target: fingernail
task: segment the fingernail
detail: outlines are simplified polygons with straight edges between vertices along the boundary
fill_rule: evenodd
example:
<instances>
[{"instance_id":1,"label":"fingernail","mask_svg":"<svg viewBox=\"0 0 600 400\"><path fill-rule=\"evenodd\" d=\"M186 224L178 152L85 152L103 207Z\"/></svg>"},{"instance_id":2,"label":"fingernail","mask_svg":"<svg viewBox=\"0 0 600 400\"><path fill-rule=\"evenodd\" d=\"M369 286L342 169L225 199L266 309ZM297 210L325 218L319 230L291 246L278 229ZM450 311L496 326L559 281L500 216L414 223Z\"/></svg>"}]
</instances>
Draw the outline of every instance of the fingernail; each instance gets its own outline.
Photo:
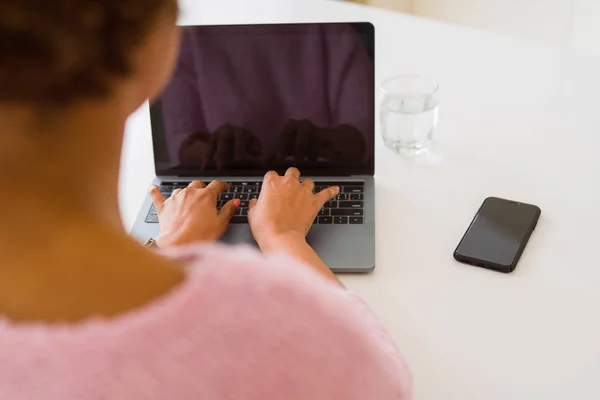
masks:
<instances>
[{"instance_id":1,"label":"fingernail","mask_svg":"<svg viewBox=\"0 0 600 400\"><path fill-rule=\"evenodd\" d=\"M336 194L338 194L340 191L340 187L338 186L336 186L335 189Z\"/></svg>"},{"instance_id":2,"label":"fingernail","mask_svg":"<svg viewBox=\"0 0 600 400\"><path fill-rule=\"evenodd\" d=\"M235 199L234 198L233 203L236 207L239 207L241 203L239 202L241 202L240 199Z\"/></svg>"}]
</instances>

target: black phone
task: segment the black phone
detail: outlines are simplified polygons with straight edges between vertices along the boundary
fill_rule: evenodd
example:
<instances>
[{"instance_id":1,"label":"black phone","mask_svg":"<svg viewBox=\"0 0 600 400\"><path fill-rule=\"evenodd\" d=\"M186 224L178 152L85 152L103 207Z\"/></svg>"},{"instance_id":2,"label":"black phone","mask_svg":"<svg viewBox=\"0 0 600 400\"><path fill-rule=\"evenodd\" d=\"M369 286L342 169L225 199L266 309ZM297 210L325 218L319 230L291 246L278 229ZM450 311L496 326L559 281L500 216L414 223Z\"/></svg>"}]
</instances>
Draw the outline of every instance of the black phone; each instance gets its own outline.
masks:
<instances>
[{"instance_id":1,"label":"black phone","mask_svg":"<svg viewBox=\"0 0 600 400\"><path fill-rule=\"evenodd\" d=\"M541 214L541 209L534 205L489 196L483 203L460 242L454 253L454 258L460 262L506 273L514 271L523 251L527 244Z\"/></svg>"}]
</instances>

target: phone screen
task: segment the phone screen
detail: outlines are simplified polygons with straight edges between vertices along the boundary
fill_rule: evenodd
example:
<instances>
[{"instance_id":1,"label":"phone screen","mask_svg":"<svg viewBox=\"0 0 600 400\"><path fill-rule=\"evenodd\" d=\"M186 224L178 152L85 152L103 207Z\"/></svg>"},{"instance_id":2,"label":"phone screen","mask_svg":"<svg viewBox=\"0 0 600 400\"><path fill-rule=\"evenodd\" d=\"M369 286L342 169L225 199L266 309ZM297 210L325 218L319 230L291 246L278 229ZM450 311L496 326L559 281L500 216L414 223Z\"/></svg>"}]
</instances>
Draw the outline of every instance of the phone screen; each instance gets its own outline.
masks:
<instances>
[{"instance_id":1,"label":"phone screen","mask_svg":"<svg viewBox=\"0 0 600 400\"><path fill-rule=\"evenodd\" d=\"M478 260L504 267L514 266L534 227L541 212L537 206L492 197L486 199L456 250L455 255L476 261Z\"/></svg>"}]
</instances>

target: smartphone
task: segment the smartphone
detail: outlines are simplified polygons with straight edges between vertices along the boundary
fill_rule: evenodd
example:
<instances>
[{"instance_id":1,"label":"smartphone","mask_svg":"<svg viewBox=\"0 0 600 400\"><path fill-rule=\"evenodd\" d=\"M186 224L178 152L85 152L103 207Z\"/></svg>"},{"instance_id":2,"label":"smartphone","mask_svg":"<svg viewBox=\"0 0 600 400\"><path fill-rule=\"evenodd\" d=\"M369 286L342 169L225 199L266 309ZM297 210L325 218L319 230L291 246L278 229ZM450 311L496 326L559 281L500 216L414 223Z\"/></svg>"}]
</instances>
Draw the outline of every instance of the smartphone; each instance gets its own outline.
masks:
<instances>
[{"instance_id":1,"label":"smartphone","mask_svg":"<svg viewBox=\"0 0 600 400\"><path fill-rule=\"evenodd\" d=\"M541 209L534 205L492 197L488 197L483 203L460 242L454 253L454 258L460 262L506 273L514 271L523 251L527 244L541 214Z\"/></svg>"}]
</instances>

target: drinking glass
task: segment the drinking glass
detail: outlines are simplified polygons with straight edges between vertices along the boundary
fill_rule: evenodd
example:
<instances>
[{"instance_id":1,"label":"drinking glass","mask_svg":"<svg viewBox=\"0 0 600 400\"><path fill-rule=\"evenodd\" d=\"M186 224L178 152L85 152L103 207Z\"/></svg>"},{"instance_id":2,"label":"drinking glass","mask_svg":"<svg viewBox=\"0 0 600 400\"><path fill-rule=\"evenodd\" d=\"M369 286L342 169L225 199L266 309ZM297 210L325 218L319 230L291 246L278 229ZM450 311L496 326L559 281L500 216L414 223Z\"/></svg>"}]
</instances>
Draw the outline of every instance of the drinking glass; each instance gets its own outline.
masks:
<instances>
[{"instance_id":1,"label":"drinking glass","mask_svg":"<svg viewBox=\"0 0 600 400\"><path fill-rule=\"evenodd\" d=\"M427 78L415 75L399 75L384 80L381 87L382 94L381 119L383 139L386 147L398 154L411 156L428 151L431 144L438 117L438 84Z\"/></svg>"}]
</instances>

